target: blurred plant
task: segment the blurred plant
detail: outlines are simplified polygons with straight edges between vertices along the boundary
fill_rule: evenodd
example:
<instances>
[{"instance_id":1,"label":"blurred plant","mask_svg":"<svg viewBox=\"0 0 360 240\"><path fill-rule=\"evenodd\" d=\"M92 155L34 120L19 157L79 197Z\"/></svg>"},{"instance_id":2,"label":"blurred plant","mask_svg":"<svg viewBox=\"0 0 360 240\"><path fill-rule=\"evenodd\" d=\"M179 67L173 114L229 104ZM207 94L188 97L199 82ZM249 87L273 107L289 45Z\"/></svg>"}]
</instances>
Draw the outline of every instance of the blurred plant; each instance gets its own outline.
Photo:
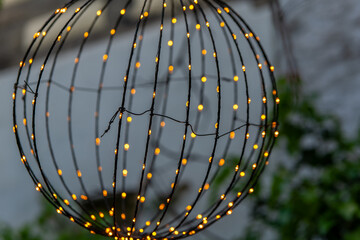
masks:
<instances>
[{"instance_id":1,"label":"blurred plant","mask_svg":"<svg viewBox=\"0 0 360 240\"><path fill-rule=\"evenodd\" d=\"M254 220L240 239L252 240L269 239L299 240L304 239L333 239L356 240L360 239L360 174L360 152L358 147L360 143L360 130L356 139L351 139L343 133L341 123L337 117L321 113L316 110L312 101L313 97L299 98L295 105L292 93L285 85L285 81L281 79L280 84L281 101L280 132L279 144L281 145L281 151L285 151L290 157L290 162L277 163L275 173L270 173L271 183L261 183L256 186L257 190L263 186L263 191L258 190L251 200L254 203L251 212ZM266 236L266 229L273 233L273 237ZM265 184L270 191L265 192Z\"/></svg>"}]
</instances>

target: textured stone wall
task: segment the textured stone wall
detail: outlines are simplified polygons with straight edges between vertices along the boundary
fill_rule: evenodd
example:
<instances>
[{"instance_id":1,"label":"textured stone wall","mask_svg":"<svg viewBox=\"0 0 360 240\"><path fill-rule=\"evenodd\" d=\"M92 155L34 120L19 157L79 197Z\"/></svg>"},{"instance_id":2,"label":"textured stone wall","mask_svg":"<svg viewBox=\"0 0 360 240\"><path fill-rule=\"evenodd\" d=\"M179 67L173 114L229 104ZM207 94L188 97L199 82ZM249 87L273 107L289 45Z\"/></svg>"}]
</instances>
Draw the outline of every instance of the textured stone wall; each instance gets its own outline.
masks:
<instances>
[{"instance_id":1,"label":"textured stone wall","mask_svg":"<svg viewBox=\"0 0 360 240\"><path fill-rule=\"evenodd\" d=\"M294 47L295 56L296 56L303 80L303 90L305 93L314 92L320 93L317 102L318 109L325 112L332 112L338 114L343 121L344 128L349 134L353 133L360 121L360 116L358 103L360 98L360 0L294 0L284 5L285 17L288 24Z\"/></svg>"}]
</instances>

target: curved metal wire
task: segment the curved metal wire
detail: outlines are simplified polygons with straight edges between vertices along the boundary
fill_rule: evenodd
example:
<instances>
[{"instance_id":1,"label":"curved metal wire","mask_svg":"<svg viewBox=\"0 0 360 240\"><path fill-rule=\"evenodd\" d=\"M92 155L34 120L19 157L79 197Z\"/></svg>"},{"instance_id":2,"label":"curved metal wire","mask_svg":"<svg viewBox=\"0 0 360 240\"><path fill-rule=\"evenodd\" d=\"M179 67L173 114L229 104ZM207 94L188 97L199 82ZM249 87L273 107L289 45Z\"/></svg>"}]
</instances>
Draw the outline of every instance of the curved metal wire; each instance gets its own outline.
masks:
<instances>
[{"instance_id":1,"label":"curved metal wire","mask_svg":"<svg viewBox=\"0 0 360 240\"><path fill-rule=\"evenodd\" d=\"M142 239L181 239L203 231L223 217L230 214L254 189L255 184L266 166L278 133L278 95L272 66L261 44L260 39L241 16L222 0L138 1L88 0L76 0L55 11L35 35L20 65L13 95L13 127L21 158L39 192L63 215L94 233L119 239L127 238ZM90 37L105 26L110 34L100 62L90 59ZM60 59L66 59L75 52L71 70L64 72ZM221 175L224 168L233 169L224 180ZM212 187L222 181L219 193ZM73 47L80 38L78 51ZM88 131L89 124L94 126L94 131ZM94 62L101 66L97 71Z\"/></svg>"}]
</instances>

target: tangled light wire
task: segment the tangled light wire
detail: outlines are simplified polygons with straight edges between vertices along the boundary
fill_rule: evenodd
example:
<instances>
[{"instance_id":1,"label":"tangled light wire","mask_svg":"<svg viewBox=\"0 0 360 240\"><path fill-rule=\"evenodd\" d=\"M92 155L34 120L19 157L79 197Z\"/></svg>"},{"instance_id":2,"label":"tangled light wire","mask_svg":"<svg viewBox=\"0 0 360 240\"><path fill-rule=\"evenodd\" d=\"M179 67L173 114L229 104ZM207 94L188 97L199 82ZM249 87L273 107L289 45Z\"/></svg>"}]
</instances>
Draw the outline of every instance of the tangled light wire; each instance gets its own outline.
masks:
<instances>
[{"instance_id":1,"label":"tangled light wire","mask_svg":"<svg viewBox=\"0 0 360 240\"><path fill-rule=\"evenodd\" d=\"M56 209L58 213L86 228L92 233L120 239L178 239L190 236L202 231L233 211L247 195L252 193L258 178L267 164L275 139L278 135L278 95L273 73L274 69L260 43L260 39L239 14L221 0L137 1L141 8L130 8L134 1L75 0L56 10L35 35L21 63L13 95L13 127L22 161L39 191ZM95 31L109 31L106 46L87 43ZM224 168L232 169L218 187ZM136 22L126 19L131 10L132 16L138 16ZM36 57L43 52L45 57Z\"/></svg>"}]
</instances>

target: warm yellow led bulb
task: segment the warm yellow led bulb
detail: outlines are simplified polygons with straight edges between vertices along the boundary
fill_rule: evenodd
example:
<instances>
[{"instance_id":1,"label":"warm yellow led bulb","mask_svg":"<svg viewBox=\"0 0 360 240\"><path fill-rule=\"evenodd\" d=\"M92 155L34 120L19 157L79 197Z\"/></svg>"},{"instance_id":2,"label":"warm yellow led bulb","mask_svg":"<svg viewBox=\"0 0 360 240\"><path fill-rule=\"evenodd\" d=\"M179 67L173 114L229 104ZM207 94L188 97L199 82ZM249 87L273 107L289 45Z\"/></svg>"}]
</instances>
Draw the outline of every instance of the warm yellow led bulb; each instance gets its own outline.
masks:
<instances>
[{"instance_id":1,"label":"warm yellow led bulb","mask_svg":"<svg viewBox=\"0 0 360 240\"><path fill-rule=\"evenodd\" d=\"M220 159L219 164L219 166L223 166L225 163L225 159Z\"/></svg>"},{"instance_id":2,"label":"warm yellow led bulb","mask_svg":"<svg viewBox=\"0 0 360 240\"><path fill-rule=\"evenodd\" d=\"M124 143L124 150L127 151L129 150L130 146L127 142L125 145Z\"/></svg>"},{"instance_id":3,"label":"warm yellow led bulb","mask_svg":"<svg viewBox=\"0 0 360 240\"><path fill-rule=\"evenodd\" d=\"M182 159L182 165L186 165L187 163L187 159L183 158L185 159Z\"/></svg>"}]
</instances>

